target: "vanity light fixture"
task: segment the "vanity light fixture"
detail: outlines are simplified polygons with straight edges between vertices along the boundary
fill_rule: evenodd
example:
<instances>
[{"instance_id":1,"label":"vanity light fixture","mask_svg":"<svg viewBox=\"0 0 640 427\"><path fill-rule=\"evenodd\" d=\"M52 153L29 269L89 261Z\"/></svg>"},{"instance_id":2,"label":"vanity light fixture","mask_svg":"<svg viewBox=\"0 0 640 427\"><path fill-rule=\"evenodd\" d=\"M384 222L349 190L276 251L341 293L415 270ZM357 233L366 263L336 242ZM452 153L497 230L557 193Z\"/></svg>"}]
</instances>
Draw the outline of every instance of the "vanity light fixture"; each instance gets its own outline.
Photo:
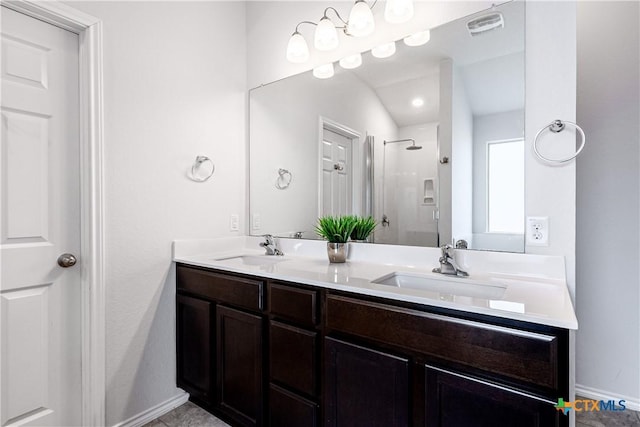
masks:
<instances>
[{"instance_id":1,"label":"vanity light fixture","mask_svg":"<svg viewBox=\"0 0 640 427\"><path fill-rule=\"evenodd\" d=\"M391 42L389 43L385 43L381 45L374 47L371 51L373 56L380 59L389 57L396 53L396 49L395 42Z\"/></svg>"},{"instance_id":2,"label":"vanity light fixture","mask_svg":"<svg viewBox=\"0 0 640 427\"><path fill-rule=\"evenodd\" d=\"M333 77L334 73L334 70L333 63L329 63L317 67L313 69L313 76L320 79L327 79Z\"/></svg>"},{"instance_id":3,"label":"vanity light fixture","mask_svg":"<svg viewBox=\"0 0 640 427\"><path fill-rule=\"evenodd\" d=\"M362 57L360 53L357 53L353 55L350 55L341 59L340 59L339 63L342 68L347 69L354 69L362 65Z\"/></svg>"},{"instance_id":4,"label":"vanity light fixture","mask_svg":"<svg viewBox=\"0 0 640 427\"><path fill-rule=\"evenodd\" d=\"M411 47L415 47L423 45L430 41L430 31L426 30L408 36L403 39L406 45Z\"/></svg>"},{"instance_id":5,"label":"vanity light fixture","mask_svg":"<svg viewBox=\"0 0 640 427\"><path fill-rule=\"evenodd\" d=\"M335 49L339 43L337 30L335 24L326 15L321 19L316 27L314 38L314 44L315 48L321 51L327 51Z\"/></svg>"},{"instance_id":6,"label":"vanity light fixture","mask_svg":"<svg viewBox=\"0 0 640 427\"><path fill-rule=\"evenodd\" d=\"M387 0L385 8L384 16L386 21L393 24L397 24L404 23L408 21L412 18L414 13L413 2L412 0Z\"/></svg>"},{"instance_id":7,"label":"vanity light fixture","mask_svg":"<svg viewBox=\"0 0 640 427\"><path fill-rule=\"evenodd\" d=\"M372 34L375 28L375 23L372 11L371 9L364 0L357 0L351 10L347 26L347 30L348 34L357 37L362 37Z\"/></svg>"},{"instance_id":8,"label":"vanity light fixture","mask_svg":"<svg viewBox=\"0 0 640 427\"><path fill-rule=\"evenodd\" d=\"M327 7L318 23L310 21L302 21L296 25L295 31L291 35L287 48L287 58L290 62L297 63L305 62L309 57L309 48L304 38L297 29L303 24L308 24L316 26L314 34L314 45L317 50L328 51L337 48L339 44L338 30L342 30L344 35L350 37L362 37L372 34L375 29L375 22L372 10L378 0L374 0L370 6L366 0L356 0L350 12L348 20L344 20L338 11L333 7ZM387 0L384 16L388 23L405 23L413 16L413 0ZM328 11L333 11L339 21L333 21L328 15Z\"/></svg>"},{"instance_id":9,"label":"vanity light fixture","mask_svg":"<svg viewBox=\"0 0 640 427\"><path fill-rule=\"evenodd\" d=\"M309 49L305 39L298 31L298 27L302 24L305 23L317 25L309 21L303 21L298 24L294 32L290 38L287 46L287 50L286 54L287 60L293 63L302 63L306 62L309 58Z\"/></svg>"}]
</instances>

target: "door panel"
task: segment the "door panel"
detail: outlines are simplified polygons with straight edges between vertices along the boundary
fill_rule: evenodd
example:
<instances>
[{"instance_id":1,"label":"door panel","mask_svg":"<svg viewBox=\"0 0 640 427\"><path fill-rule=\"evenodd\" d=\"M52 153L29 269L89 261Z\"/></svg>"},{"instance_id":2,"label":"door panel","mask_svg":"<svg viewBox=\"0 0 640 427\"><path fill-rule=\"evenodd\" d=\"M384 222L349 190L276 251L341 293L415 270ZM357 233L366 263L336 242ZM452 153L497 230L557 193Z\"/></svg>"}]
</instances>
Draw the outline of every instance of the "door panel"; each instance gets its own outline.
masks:
<instances>
[{"instance_id":1,"label":"door panel","mask_svg":"<svg viewBox=\"0 0 640 427\"><path fill-rule=\"evenodd\" d=\"M1 253L2 266L0 292L1 321L0 346L2 361L0 368L0 386L2 390L0 423L28 425L80 425L81 406L80 289L80 267L60 268L55 261L60 254L67 252L79 255L80 247L78 59L78 35L2 7L2 51L0 115L1 119L0 145Z\"/></svg>"},{"instance_id":2,"label":"door panel","mask_svg":"<svg viewBox=\"0 0 640 427\"><path fill-rule=\"evenodd\" d=\"M352 140L345 136L325 127L323 129L322 152L322 177L321 181L322 187L322 215L344 215L352 213L351 164L352 152Z\"/></svg>"}]
</instances>

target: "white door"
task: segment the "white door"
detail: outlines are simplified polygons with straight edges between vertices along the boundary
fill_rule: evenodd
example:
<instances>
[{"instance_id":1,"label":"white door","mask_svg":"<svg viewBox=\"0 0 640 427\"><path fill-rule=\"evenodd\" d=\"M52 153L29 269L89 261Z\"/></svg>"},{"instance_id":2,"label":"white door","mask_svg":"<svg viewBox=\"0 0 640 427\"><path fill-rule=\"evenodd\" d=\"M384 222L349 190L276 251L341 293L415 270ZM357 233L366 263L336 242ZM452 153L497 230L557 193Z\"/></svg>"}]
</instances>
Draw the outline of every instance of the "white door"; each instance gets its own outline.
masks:
<instances>
[{"instance_id":1,"label":"white door","mask_svg":"<svg viewBox=\"0 0 640 427\"><path fill-rule=\"evenodd\" d=\"M56 426L79 425L81 421L81 384L80 265L63 268L56 261L62 253L79 254L80 248L78 59L79 40L77 35L2 7L1 28L2 57L0 110L2 119L0 181L1 197L0 368L0 425L39 425Z\"/></svg>"},{"instance_id":2,"label":"white door","mask_svg":"<svg viewBox=\"0 0 640 427\"><path fill-rule=\"evenodd\" d=\"M321 216L332 215L334 216L352 214L352 186L351 182L352 168L351 160L352 154L352 140L348 137L323 126L322 149L322 176L321 185L322 203Z\"/></svg>"}]
</instances>

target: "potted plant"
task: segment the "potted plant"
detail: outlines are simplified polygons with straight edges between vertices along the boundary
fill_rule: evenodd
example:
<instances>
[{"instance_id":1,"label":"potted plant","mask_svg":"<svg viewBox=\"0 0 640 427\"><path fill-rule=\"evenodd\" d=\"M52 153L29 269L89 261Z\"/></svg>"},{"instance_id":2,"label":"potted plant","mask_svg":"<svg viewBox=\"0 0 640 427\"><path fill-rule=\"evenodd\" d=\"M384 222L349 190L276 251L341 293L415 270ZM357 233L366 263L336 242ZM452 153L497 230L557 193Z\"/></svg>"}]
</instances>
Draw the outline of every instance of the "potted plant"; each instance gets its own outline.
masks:
<instances>
[{"instance_id":1,"label":"potted plant","mask_svg":"<svg viewBox=\"0 0 640 427\"><path fill-rule=\"evenodd\" d=\"M327 241L327 250L329 261L333 263L345 263L347 255L347 243L357 223L357 219L352 216L325 216L318 219L318 222L315 228L316 233Z\"/></svg>"},{"instance_id":2,"label":"potted plant","mask_svg":"<svg viewBox=\"0 0 640 427\"><path fill-rule=\"evenodd\" d=\"M356 241L366 242L370 234L373 232L377 225L377 223L371 215L367 217L356 217L356 224L350 236L351 240Z\"/></svg>"}]
</instances>

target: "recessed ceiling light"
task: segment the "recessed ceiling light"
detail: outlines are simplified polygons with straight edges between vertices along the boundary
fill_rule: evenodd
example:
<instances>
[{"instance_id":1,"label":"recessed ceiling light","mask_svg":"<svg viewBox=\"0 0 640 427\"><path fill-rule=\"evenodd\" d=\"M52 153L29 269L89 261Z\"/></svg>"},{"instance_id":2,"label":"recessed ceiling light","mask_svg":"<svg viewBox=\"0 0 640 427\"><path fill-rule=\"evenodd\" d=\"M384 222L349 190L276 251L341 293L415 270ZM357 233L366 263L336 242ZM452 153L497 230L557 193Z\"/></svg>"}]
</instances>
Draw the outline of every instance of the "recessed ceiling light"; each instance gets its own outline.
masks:
<instances>
[{"instance_id":1,"label":"recessed ceiling light","mask_svg":"<svg viewBox=\"0 0 640 427\"><path fill-rule=\"evenodd\" d=\"M414 107L418 108L423 106L425 102L424 101L422 98L414 98L411 102L411 103Z\"/></svg>"}]
</instances>

